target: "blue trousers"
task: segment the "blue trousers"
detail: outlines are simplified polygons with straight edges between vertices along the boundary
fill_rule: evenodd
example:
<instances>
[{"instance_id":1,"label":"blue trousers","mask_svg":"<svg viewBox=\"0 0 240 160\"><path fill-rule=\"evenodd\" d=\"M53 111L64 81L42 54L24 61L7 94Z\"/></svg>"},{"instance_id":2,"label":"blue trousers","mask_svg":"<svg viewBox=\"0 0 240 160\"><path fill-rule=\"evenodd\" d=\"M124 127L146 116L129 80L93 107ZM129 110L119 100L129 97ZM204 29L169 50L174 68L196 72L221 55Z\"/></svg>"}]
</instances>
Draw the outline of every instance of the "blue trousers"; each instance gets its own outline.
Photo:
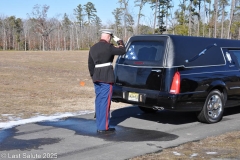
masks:
<instances>
[{"instance_id":1,"label":"blue trousers","mask_svg":"<svg viewBox=\"0 0 240 160\"><path fill-rule=\"evenodd\" d=\"M94 82L95 93L96 95L95 103L96 119L97 129L100 130L108 130L109 126L110 116L110 109L112 94L112 84L105 83L99 82Z\"/></svg>"}]
</instances>

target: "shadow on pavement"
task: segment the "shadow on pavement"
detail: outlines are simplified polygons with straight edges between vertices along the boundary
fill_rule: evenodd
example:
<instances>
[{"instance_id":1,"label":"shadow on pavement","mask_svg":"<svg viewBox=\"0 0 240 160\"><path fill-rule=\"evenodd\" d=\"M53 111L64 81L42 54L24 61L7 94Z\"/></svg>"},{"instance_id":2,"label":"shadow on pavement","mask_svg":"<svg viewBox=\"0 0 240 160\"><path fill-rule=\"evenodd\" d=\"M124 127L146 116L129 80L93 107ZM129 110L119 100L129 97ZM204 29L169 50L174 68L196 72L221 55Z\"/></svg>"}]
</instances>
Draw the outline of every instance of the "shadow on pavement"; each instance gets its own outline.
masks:
<instances>
[{"instance_id":1,"label":"shadow on pavement","mask_svg":"<svg viewBox=\"0 0 240 160\"><path fill-rule=\"evenodd\" d=\"M23 151L24 150L39 149L39 147L43 145L47 145L57 143L61 141L61 139L59 138L42 138L26 140L18 139L17 139L13 137L18 135L17 134L18 130L15 128L9 128L11 129L0 130L0 151L13 150L19 150Z\"/></svg>"},{"instance_id":2,"label":"shadow on pavement","mask_svg":"<svg viewBox=\"0 0 240 160\"><path fill-rule=\"evenodd\" d=\"M182 112L164 111L160 111L156 113L152 114L148 114L144 113L137 107L132 106L130 107L123 108L112 111L111 125L115 126L117 131L115 133L107 134L98 134L96 131L96 124L94 119L86 119L77 117L64 119L57 121L48 121L35 123L39 125L39 130L35 132L41 131L41 126L50 126L55 127L48 130L51 135L51 129L58 128L62 128L74 131L76 135L89 136L103 139L107 141L117 142L121 142L123 141L127 142L148 141L171 141L177 139L178 137L177 135L171 134L164 132L153 130L141 129L132 127L128 127L120 126L119 124L127 119L132 117L135 118L150 121L159 123L168 124L178 125L195 122L197 121L196 116L193 112ZM24 150L39 149L39 146L51 144L58 143L63 139L57 138L43 138L33 139L27 140L14 138L16 136L30 133L18 133L19 131L15 128L10 128L12 129L0 130L0 151L9 150L16 150L14 149ZM225 109L224 116L234 115L240 113L240 107L235 107L231 108ZM228 120L228 118L223 118L223 120Z\"/></svg>"},{"instance_id":3,"label":"shadow on pavement","mask_svg":"<svg viewBox=\"0 0 240 160\"><path fill-rule=\"evenodd\" d=\"M132 118L131 117L159 123L165 124L169 124L178 125L196 122L198 122L197 116L195 112L179 112L163 110L164 111L159 111L155 113L145 113L135 106L131 106L129 107L117 109L113 111L112 112L111 124L115 126L124 121L128 118ZM239 114L240 112L240 106L238 106L234 107L226 108L224 111L223 120L227 120L229 119L224 116L234 115L235 114Z\"/></svg>"},{"instance_id":4,"label":"shadow on pavement","mask_svg":"<svg viewBox=\"0 0 240 160\"><path fill-rule=\"evenodd\" d=\"M75 117L71 117L57 121L47 121L35 123L39 125L39 129L34 132L32 130L31 134L34 134L40 131L41 133L41 126L52 126L53 128L47 129L50 135L52 130L56 128L61 128L74 131L76 136L77 135L92 137L103 139L106 141L117 142L127 142L150 141L169 141L177 139L178 137L177 135L171 134L164 132L154 130L142 129L120 126L121 125L115 126L117 132L108 134L100 134L96 132L96 123L94 119L87 119ZM15 138L15 136L29 134L31 133L26 132L19 132L16 128L12 128L0 131L0 151L7 150L12 150L17 149L21 150L40 149L39 146L50 144L58 143L63 139L57 138L42 138L27 140ZM113 119L119 122L123 119L120 120L116 117ZM127 120L127 117L123 118Z\"/></svg>"},{"instance_id":5,"label":"shadow on pavement","mask_svg":"<svg viewBox=\"0 0 240 160\"><path fill-rule=\"evenodd\" d=\"M132 107L128 107L115 110L112 113L111 123L114 125L118 125L120 123L124 121L128 118L132 117L149 121L157 122L158 123L168 124L179 125L188 123L192 123L197 121L196 114L193 112L182 112L166 111L166 110L155 112L157 113L146 113L142 112L139 108L135 106L130 106Z\"/></svg>"},{"instance_id":6,"label":"shadow on pavement","mask_svg":"<svg viewBox=\"0 0 240 160\"><path fill-rule=\"evenodd\" d=\"M224 111L224 115L222 116L227 116L231 115L238 114L240 113L240 106L235 106L237 107L226 108Z\"/></svg>"},{"instance_id":7,"label":"shadow on pavement","mask_svg":"<svg viewBox=\"0 0 240 160\"><path fill-rule=\"evenodd\" d=\"M67 118L67 119L59 121L51 121L41 122L37 123L37 124L45 126L52 126L54 127L68 129L74 131L76 135L90 136L94 137L101 138L107 141L118 141L116 142L123 141L131 142L142 141L169 141L178 138L178 136L171 134L163 132L153 130L149 130L119 126L115 126L116 130L116 133L100 134L96 132L96 125L95 120L89 120L81 118Z\"/></svg>"}]
</instances>

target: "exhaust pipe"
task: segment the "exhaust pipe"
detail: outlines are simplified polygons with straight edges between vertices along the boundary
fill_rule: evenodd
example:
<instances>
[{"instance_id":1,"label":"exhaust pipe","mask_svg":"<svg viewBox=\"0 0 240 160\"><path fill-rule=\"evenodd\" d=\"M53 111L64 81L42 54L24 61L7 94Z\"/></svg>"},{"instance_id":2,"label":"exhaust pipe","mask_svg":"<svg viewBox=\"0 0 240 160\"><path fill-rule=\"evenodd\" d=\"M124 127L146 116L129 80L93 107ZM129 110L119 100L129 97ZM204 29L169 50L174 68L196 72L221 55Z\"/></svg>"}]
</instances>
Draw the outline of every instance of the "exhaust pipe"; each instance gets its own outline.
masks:
<instances>
[{"instance_id":1,"label":"exhaust pipe","mask_svg":"<svg viewBox=\"0 0 240 160\"><path fill-rule=\"evenodd\" d=\"M119 101L115 99L111 99L112 103L113 102L119 103Z\"/></svg>"},{"instance_id":2,"label":"exhaust pipe","mask_svg":"<svg viewBox=\"0 0 240 160\"><path fill-rule=\"evenodd\" d=\"M164 110L164 107L154 106L153 105L153 109L156 110Z\"/></svg>"}]
</instances>

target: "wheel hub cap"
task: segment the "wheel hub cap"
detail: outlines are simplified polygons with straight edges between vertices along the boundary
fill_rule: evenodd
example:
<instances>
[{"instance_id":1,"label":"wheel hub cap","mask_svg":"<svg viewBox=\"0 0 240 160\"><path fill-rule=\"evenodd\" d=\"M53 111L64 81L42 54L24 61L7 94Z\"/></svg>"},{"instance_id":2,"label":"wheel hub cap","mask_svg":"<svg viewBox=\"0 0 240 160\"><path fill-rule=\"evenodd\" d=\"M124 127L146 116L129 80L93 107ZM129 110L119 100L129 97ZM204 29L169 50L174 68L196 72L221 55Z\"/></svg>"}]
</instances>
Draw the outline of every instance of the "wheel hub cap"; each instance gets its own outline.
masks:
<instances>
[{"instance_id":1,"label":"wheel hub cap","mask_svg":"<svg viewBox=\"0 0 240 160\"><path fill-rule=\"evenodd\" d=\"M208 116L212 118L216 118L221 114L222 110L222 103L221 99L218 95L214 95L209 99L207 107L208 111Z\"/></svg>"}]
</instances>

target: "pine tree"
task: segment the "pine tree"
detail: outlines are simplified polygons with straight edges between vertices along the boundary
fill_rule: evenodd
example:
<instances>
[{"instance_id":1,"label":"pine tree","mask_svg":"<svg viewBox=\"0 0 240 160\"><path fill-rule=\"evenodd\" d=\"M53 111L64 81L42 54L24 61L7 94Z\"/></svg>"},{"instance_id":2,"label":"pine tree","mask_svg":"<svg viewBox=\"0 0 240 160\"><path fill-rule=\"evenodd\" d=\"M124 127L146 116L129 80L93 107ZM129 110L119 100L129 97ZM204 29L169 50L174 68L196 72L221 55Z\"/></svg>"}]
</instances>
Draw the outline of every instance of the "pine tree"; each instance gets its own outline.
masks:
<instances>
[{"instance_id":1,"label":"pine tree","mask_svg":"<svg viewBox=\"0 0 240 160\"><path fill-rule=\"evenodd\" d=\"M81 4L79 4L75 10L74 8L74 15L76 15L77 21L79 24L81 28L83 26L84 18L85 15L87 15L82 12L84 12Z\"/></svg>"},{"instance_id":2,"label":"pine tree","mask_svg":"<svg viewBox=\"0 0 240 160\"><path fill-rule=\"evenodd\" d=\"M121 18L123 14L123 12L121 8L116 8L112 13L114 16L115 21L114 19L115 23L115 30L117 35L120 35L121 31L121 22L122 18Z\"/></svg>"},{"instance_id":3,"label":"pine tree","mask_svg":"<svg viewBox=\"0 0 240 160\"><path fill-rule=\"evenodd\" d=\"M95 12L96 14L97 11L93 3L89 2L88 3L84 5L84 9L88 20L87 24L88 22L88 26L95 18L96 16Z\"/></svg>"}]
</instances>

